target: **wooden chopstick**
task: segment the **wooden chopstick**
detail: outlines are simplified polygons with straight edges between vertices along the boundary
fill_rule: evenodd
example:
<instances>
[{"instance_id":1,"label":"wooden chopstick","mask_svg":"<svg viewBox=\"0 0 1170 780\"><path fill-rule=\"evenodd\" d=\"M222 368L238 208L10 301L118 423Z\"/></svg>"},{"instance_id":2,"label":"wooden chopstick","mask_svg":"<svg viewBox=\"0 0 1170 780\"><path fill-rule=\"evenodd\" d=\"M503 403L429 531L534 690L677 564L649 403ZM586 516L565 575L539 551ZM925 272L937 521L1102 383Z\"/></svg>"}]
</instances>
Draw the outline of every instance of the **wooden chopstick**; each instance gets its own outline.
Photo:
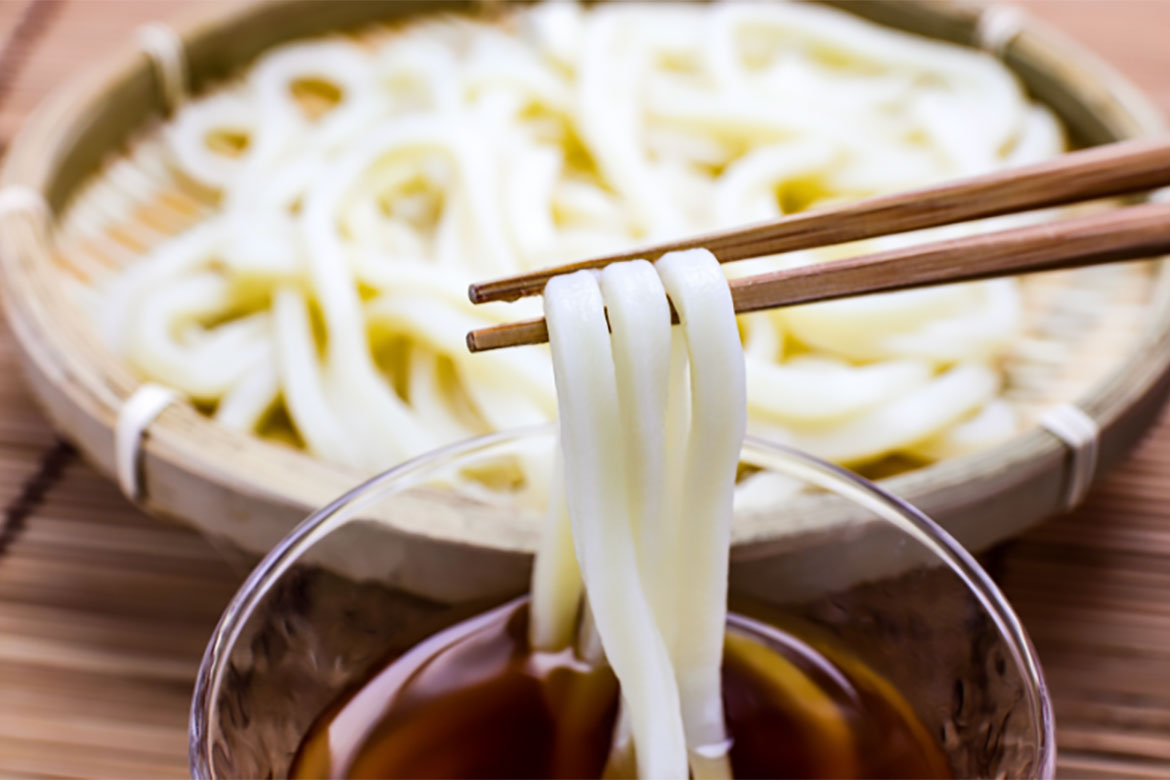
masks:
<instances>
[{"instance_id":1,"label":"wooden chopstick","mask_svg":"<svg viewBox=\"0 0 1170 780\"><path fill-rule=\"evenodd\" d=\"M1170 252L1170 204L1160 203L1134 206L1078 218L924 244L820 264L816 264L733 280L729 284L737 314L776 307L933 285L1147 258ZM542 318L475 330L467 334L467 347L473 352L548 341L547 326Z\"/></svg>"},{"instance_id":2,"label":"wooden chopstick","mask_svg":"<svg viewBox=\"0 0 1170 780\"><path fill-rule=\"evenodd\" d=\"M771 222L703 235L469 286L469 297L473 303L515 299L540 293L551 276L638 258L653 260L670 251L702 247L711 250L721 263L840 243L1017 212L1142 191L1170 185L1170 140L1159 138L1106 145L1072 153L1035 165L1006 170L931 187L803 212Z\"/></svg>"}]
</instances>

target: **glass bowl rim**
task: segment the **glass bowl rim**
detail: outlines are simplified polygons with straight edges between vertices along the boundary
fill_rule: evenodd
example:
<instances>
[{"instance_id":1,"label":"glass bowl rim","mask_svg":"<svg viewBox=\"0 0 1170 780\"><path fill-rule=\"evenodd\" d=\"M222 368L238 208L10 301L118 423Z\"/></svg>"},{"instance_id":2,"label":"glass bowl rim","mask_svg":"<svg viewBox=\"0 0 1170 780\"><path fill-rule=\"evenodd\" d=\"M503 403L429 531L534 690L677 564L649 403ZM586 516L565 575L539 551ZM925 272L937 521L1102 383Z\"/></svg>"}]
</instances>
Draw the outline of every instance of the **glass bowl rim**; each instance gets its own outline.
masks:
<instances>
[{"instance_id":1,"label":"glass bowl rim","mask_svg":"<svg viewBox=\"0 0 1170 780\"><path fill-rule=\"evenodd\" d=\"M409 478L451 461L510 443L518 443L555 433L555 422L495 432L449 444L403 462L365 480L301 521L255 566L230 600L208 641L197 672L189 714L188 737L189 770L192 778L212 778L210 749L212 693L221 686L225 663L248 617L273 584L301 554L308 538L349 505L378 499L410 486ZM947 531L915 507L864 477L787 445L748 434L741 449L783 458L799 464L806 477L854 504L877 504L898 515L911 529L899 528L928 548L960 578L995 623L1022 678L1038 742L1032 778L1052 778L1056 759L1055 724L1047 684L1031 639L1001 590L973 557ZM877 512L890 526L899 523Z\"/></svg>"}]
</instances>

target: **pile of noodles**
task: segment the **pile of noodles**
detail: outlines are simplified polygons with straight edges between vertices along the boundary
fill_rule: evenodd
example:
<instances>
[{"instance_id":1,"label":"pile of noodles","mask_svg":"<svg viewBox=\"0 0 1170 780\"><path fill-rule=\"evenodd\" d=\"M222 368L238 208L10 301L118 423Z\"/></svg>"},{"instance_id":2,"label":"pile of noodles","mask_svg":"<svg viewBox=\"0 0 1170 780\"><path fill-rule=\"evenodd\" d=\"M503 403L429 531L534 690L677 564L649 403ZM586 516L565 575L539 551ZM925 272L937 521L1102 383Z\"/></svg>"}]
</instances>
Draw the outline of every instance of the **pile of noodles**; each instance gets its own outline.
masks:
<instances>
[{"instance_id":1,"label":"pile of noodles","mask_svg":"<svg viewBox=\"0 0 1170 780\"><path fill-rule=\"evenodd\" d=\"M275 420L287 420L300 444L317 457L369 472L458 438L555 418L556 400L547 348L529 347L470 356L463 345L466 330L540 314L538 301L471 307L466 298L467 283L655 241L1038 160L1063 150L1062 131L1048 110L1029 102L1008 70L985 54L881 28L830 9L783 3L557 5L518 10L493 23L451 16L430 17L384 35L293 43L266 52L240 81L186 105L163 130L172 169L218 198L218 214L155 249L105 285L94 303L104 338L145 377L174 387L232 428L266 433ZM1010 437L1019 423L1001 393L997 357L1021 326L1017 283L1000 280L750 314L738 322L745 351L748 429L841 463L857 465L898 453L930 462ZM747 274L923 240L923 233L738 263L723 272ZM930 231L932 237L985 228L985 224Z\"/></svg>"}]
</instances>

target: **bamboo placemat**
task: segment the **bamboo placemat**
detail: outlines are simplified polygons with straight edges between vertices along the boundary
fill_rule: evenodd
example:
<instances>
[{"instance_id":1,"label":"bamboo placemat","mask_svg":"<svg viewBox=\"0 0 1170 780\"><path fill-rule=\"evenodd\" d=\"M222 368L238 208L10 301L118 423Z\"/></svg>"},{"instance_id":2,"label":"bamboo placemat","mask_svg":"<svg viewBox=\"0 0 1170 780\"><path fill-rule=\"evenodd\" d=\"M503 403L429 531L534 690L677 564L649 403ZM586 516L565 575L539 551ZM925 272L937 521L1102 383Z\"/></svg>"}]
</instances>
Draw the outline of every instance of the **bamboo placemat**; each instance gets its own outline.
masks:
<instances>
[{"instance_id":1,"label":"bamboo placemat","mask_svg":"<svg viewBox=\"0 0 1170 780\"><path fill-rule=\"evenodd\" d=\"M193 531L142 515L53 435L20 383L11 336L0 329L0 618L0 776L170 777L186 775L186 716L194 670L214 622L244 574L239 564ZM1170 777L1170 416L1165 416L1139 451L1097 489L1084 507L992 552L987 561L1031 630L1054 693L1062 777ZM0 148L42 95L101 53L122 44L141 21L172 17L193 0L0 0ZM1086 0L1078 3L1032 0L1026 7L1091 46L1147 90L1170 114L1170 59L1165 38L1170 26L1170 0Z\"/></svg>"}]
</instances>

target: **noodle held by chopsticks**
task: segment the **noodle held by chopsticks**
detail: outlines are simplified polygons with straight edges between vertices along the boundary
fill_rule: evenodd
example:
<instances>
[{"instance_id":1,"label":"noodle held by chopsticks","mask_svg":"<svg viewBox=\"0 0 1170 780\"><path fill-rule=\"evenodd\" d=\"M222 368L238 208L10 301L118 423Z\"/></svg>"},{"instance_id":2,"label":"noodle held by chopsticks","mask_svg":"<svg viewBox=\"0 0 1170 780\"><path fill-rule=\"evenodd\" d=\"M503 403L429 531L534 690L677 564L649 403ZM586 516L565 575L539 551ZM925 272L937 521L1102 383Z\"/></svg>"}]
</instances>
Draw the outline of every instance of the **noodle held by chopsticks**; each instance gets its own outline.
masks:
<instances>
[{"instance_id":1,"label":"noodle held by chopsticks","mask_svg":"<svg viewBox=\"0 0 1170 780\"><path fill-rule=\"evenodd\" d=\"M743 358L729 290L715 258L705 250L668 254L653 266L645 261L616 264L598 272L582 272L550 280L544 296L559 403L560 441L564 467L564 500L572 533L571 548L564 537L559 491L554 489L533 577L531 631L534 648L560 651L569 641L577 614L578 570L601 646L621 685L623 707L610 762L626 762L632 745L640 777L686 777L730 777L729 742L724 721L720 676L726 615L732 503L746 416ZM680 316L681 332L672 338L667 292Z\"/></svg>"}]
</instances>

